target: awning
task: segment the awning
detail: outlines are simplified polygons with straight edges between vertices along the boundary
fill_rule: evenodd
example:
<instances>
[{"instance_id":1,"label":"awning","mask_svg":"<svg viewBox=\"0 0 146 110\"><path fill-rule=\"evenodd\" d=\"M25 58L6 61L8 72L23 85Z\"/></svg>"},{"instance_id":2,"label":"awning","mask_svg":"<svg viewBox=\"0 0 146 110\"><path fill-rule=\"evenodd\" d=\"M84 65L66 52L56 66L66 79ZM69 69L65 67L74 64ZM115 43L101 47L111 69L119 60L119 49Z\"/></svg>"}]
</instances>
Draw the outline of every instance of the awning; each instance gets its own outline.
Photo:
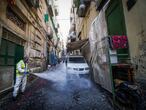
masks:
<instances>
[{"instance_id":1,"label":"awning","mask_svg":"<svg viewBox=\"0 0 146 110\"><path fill-rule=\"evenodd\" d=\"M76 42L71 42L67 44L67 51L71 51L79 49L83 47L88 41L88 39L83 39L85 40L74 41Z\"/></svg>"}]
</instances>

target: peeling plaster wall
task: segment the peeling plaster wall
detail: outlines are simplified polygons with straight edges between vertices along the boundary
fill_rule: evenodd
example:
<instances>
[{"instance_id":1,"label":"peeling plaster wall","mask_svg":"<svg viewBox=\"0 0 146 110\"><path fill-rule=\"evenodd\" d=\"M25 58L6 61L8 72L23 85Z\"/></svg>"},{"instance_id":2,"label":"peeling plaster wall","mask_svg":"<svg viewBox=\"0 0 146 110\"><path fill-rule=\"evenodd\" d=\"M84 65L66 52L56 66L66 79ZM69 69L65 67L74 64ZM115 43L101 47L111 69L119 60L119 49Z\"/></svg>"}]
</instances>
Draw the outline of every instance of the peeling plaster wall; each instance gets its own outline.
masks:
<instances>
[{"instance_id":1,"label":"peeling plaster wall","mask_svg":"<svg viewBox=\"0 0 146 110\"><path fill-rule=\"evenodd\" d=\"M128 37L130 50L131 60L134 65L137 66L136 75L136 79L142 80L146 80L146 0L137 0L136 4L135 4L129 12L127 9L126 0L122 0L123 2L123 6L124 10L125 20L127 31L127 35Z\"/></svg>"},{"instance_id":2,"label":"peeling plaster wall","mask_svg":"<svg viewBox=\"0 0 146 110\"><path fill-rule=\"evenodd\" d=\"M14 73L14 67L13 66L10 66L6 67L0 67L0 75L1 73L0 78L0 92L9 88L13 86L13 80L14 76L13 71Z\"/></svg>"}]
</instances>

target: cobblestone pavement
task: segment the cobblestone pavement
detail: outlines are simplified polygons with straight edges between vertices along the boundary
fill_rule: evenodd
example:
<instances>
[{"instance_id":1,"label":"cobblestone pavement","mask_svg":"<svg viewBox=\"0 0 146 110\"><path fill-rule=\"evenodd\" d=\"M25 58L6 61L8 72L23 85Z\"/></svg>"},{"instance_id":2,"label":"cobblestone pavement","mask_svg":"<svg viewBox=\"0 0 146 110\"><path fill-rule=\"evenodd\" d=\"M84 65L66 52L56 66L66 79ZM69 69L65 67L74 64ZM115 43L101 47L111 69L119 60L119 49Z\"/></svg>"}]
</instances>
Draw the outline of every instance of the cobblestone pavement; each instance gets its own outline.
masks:
<instances>
[{"instance_id":1,"label":"cobblestone pavement","mask_svg":"<svg viewBox=\"0 0 146 110\"><path fill-rule=\"evenodd\" d=\"M39 78L35 81L34 81L32 85L28 87L27 88L24 94L25 95L19 95L18 99L15 101L12 100L12 93L0 100L0 110L113 110L113 108L107 98L107 96L103 90L102 90L93 84L89 79L83 78L75 77L70 80L65 80L65 71L63 63L62 65L57 66L55 69L44 72L45 73L36 74Z\"/></svg>"}]
</instances>

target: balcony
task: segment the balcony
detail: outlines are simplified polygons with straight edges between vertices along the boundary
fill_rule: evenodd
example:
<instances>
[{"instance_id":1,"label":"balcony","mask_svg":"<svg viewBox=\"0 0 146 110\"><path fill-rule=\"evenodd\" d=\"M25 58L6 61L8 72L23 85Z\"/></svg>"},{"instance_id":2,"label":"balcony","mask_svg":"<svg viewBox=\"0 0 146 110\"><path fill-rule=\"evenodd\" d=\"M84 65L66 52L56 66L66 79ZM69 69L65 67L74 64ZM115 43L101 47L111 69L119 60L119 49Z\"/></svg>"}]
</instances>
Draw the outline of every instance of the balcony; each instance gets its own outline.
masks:
<instances>
[{"instance_id":1,"label":"balcony","mask_svg":"<svg viewBox=\"0 0 146 110\"><path fill-rule=\"evenodd\" d=\"M55 9L55 16L58 16L58 11L59 10Z\"/></svg>"},{"instance_id":2,"label":"balcony","mask_svg":"<svg viewBox=\"0 0 146 110\"><path fill-rule=\"evenodd\" d=\"M54 16L52 7L53 6L49 5L48 6L49 15L53 17Z\"/></svg>"},{"instance_id":3,"label":"balcony","mask_svg":"<svg viewBox=\"0 0 146 110\"><path fill-rule=\"evenodd\" d=\"M47 39L50 41L54 40L53 39L53 34L47 34Z\"/></svg>"},{"instance_id":4,"label":"balcony","mask_svg":"<svg viewBox=\"0 0 146 110\"><path fill-rule=\"evenodd\" d=\"M30 8L35 8L35 9L39 8L39 0L26 0L26 2Z\"/></svg>"},{"instance_id":5,"label":"balcony","mask_svg":"<svg viewBox=\"0 0 146 110\"><path fill-rule=\"evenodd\" d=\"M53 37L52 33L51 35L47 34L48 39L51 40Z\"/></svg>"},{"instance_id":6,"label":"balcony","mask_svg":"<svg viewBox=\"0 0 146 110\"><path fill-rule=\"evenodd\" d=\"M76 32L74 31L72 31L69 35L70 38L69 38L71 41L72 42L76 41Z\"/></svg>"},{"instance_id":7,"label":"balcony","mask_svg":"<svg viewBox=\"0 0 146 110\"><path fill-rule=\"evenodd\" d=\"M54 28L56 33L58 33L58 28L54 27L56 28Z\"/></svg>"}]
</instances>

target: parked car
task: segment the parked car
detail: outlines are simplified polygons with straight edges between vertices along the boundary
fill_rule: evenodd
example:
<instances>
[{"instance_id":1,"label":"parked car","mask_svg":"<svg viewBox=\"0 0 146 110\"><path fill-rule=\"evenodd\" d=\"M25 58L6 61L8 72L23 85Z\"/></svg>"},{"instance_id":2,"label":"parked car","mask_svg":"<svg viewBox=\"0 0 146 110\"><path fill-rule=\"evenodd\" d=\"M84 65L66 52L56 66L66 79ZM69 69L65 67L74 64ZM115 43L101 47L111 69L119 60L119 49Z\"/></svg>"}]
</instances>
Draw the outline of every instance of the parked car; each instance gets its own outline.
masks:
<instances>
[{"instance_id":1,"label":"parked car","mask_svg":"<svg viewBox=\"0 0 146 110\"><path fill-rule=\"evenodd\" d=\"M77 75L81 77L84 76L89 76L89 67L85 60L83 56L68 56L67 58L67 62L66 66L67 70L67 76L70 77L72 75L76 75L77 77Z\"/></svg>"}]
</instances>

